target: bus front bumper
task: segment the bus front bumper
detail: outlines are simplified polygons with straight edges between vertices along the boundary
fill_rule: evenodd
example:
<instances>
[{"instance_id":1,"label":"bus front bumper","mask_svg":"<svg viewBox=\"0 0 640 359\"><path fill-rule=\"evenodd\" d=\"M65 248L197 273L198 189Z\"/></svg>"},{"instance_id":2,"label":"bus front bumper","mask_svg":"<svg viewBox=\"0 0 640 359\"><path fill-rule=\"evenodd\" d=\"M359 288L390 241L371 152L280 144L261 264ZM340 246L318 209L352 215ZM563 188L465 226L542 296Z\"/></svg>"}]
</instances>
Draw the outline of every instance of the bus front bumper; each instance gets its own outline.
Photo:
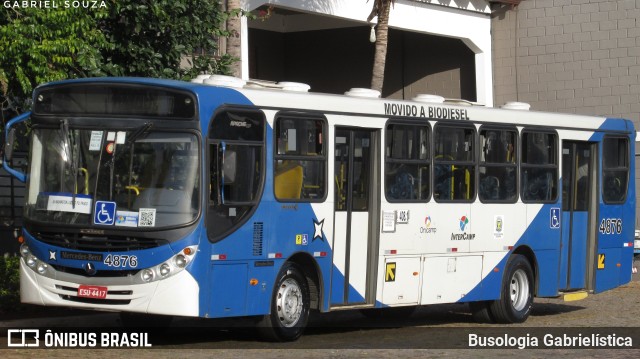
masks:
<instances>
[{"instance_id":1,"label":"bus front bumper","mask_svg":"<svg viewBox=\"0 0 640 359\"><path fill-rule=\"evenodd\" d=\"M183 316L199 316L199 287L197 282L191 274L186 270L164 279L142 284L130 284L128 278L96 277L87 277L60 272L51 267L47 269L54 272L46 276L41 275L26 265L24 258L20 260L20 286L21 302L46 306L59 306L112 311L120 311ZM103 288L107 290L106 298L91 298L80 296L78 288L82 285Z\"/></svg>"}]
</instances>

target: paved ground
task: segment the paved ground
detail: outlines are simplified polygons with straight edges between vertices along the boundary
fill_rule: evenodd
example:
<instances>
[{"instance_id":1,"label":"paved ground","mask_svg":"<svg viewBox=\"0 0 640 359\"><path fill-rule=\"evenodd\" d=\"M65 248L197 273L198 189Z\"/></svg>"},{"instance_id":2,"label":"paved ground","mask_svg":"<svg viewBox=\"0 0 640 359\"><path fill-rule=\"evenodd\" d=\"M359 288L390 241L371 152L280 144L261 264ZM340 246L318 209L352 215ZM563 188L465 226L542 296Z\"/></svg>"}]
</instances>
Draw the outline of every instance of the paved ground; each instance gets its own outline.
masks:
<instances>
[{"instance_id":1,"label":"paved ground","mask_svg":"<svg viewBox=\"0 0 640 359\"><path fill-rule=\"evenodd\" d=\"M468 333L479 333L485 335L508 335L519 338L541 337L546 333L575 335L590 332L621 337L632 336L636 348L640 347L640 274L634 274L632 282L622 287L575 302L564 302L559 299L536 299L532 314L526 323L508 326L490 325L479 325L473 322L466 305L436 305L421 308L408 319L391 318L383 321L367 319L355 311L330 313L312 318L309 329L299 341L285 344L265 343L255 339L255 332L241 324L222 321L177 320L168 332L155 337L153 349L84 350L70 349L43 350L9 349L0 350L0 358L32 358L40 356L66 358L88 355L108 359L128 356L157 359L181 357L198 358L300 358L359 358L363 357L416 358L432 357L441 358L471 357L478 358L512 357L545 358L552 355L561 358L615 358L640 357L640 350L588 349L535 350L530 349L473 350L448 348L468 348ZM118 315L110 313L89 314L70 312L61 317L0 320L0 328L58 327L62 326L75 327L80 325L119 328ZM5 334L0 331L0 348L7 348ZM636 261L636 267L640 267L640 261Z\"/></svg>"}]
</instances>

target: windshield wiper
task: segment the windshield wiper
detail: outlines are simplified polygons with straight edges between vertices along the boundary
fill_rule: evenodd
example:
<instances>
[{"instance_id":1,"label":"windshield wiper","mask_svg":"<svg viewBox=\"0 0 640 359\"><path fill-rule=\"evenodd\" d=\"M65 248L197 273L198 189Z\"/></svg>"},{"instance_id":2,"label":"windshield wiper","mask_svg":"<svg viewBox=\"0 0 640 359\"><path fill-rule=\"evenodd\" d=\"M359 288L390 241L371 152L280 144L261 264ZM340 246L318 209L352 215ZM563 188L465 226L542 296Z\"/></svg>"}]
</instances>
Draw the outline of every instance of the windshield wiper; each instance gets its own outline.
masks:
<instances>
[{"instance_id":1,"label":"windshield wiper","mask_svg":"<svg viewBox=\"0 0 640 359\"><path fill-rule=\"evenodd\" d=\"M147 122L129 135L127 139L127 143L132 143L139 139L146 137L149 133L151 128L153 127L153 123L149 122Z\"/></svg>"},{"instance_id":2,"label":"windshield wiper","mask_svg":"<svg viewBox=\"0 0 640 359\"><path fill-rule=\"evenodd\" d=\"M72 208L76 209L75 208L77 185L77 171L78 173L76 158L74 151L75 147L75 143L74 138L69 129L69 123L68 119L62 119L61 122L60 129L64 142L64 150L66 154L67 160L69 164L73 178L72 203Z\"/></svg>"},{"instance_id":3,"label":"windshield wiper","mask_svg":"<svg viewBox=\"0 0 640 359\"><path fill-rule=\"evenodd\" d=\"M133 132L127 136L126 143L129 144L137 140L145 137L149 134L150 130L153 126L153 123L148 122L143 125L139 127ZM119 156L121 152L117 152L117 155L115 149L114 145L114 152L111 159L109 161L105 162L103 166L108 166L112 167L115 161L117 156Z\"/></svg>"}]
</instances>

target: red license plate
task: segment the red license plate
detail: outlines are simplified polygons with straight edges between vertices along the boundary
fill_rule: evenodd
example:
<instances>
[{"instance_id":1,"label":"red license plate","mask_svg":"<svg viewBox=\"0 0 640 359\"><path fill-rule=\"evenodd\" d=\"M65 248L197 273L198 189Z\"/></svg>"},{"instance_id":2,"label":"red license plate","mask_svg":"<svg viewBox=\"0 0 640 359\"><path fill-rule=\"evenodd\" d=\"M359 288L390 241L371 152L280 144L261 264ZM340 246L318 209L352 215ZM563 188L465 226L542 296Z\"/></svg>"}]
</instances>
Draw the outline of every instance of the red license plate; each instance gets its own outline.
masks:
<instances>
[{"instance_id":1,"label":"red license plate","mask_svg":"<svg viewBox=\"0 0 640 359\"><path fill-rule=\"evenodd\" d=\"M81 297L87 298L106 299L108 287L99 286L85 285L80 285L78 289L78 296Z\"/></svg>"}]
</instances>

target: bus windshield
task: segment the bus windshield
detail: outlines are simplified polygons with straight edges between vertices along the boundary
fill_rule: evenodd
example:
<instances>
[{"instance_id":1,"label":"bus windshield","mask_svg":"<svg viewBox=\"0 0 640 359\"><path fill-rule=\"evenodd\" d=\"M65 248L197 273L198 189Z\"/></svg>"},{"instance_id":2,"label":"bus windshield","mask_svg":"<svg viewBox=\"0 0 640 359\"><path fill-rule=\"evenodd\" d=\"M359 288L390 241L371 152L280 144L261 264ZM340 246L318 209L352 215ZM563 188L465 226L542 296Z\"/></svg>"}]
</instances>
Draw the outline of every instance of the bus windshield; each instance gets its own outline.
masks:
<instances>
[{"instance_id":1,"label":"bus windshield","mask_svg":"<svg viewBox=\"0 0 640 359\"><path fill-rule=\"evenodd\" d=\"M34 129L31 150L31 163L25 213L28 219L41 222L90 226L150 229L188 224L196 219L199 210L198 139L193 133L152 132L150 123L129 131L112 131L69 129L68 123L64 119L58 129Z\"/></svg>"}]
</instances>

